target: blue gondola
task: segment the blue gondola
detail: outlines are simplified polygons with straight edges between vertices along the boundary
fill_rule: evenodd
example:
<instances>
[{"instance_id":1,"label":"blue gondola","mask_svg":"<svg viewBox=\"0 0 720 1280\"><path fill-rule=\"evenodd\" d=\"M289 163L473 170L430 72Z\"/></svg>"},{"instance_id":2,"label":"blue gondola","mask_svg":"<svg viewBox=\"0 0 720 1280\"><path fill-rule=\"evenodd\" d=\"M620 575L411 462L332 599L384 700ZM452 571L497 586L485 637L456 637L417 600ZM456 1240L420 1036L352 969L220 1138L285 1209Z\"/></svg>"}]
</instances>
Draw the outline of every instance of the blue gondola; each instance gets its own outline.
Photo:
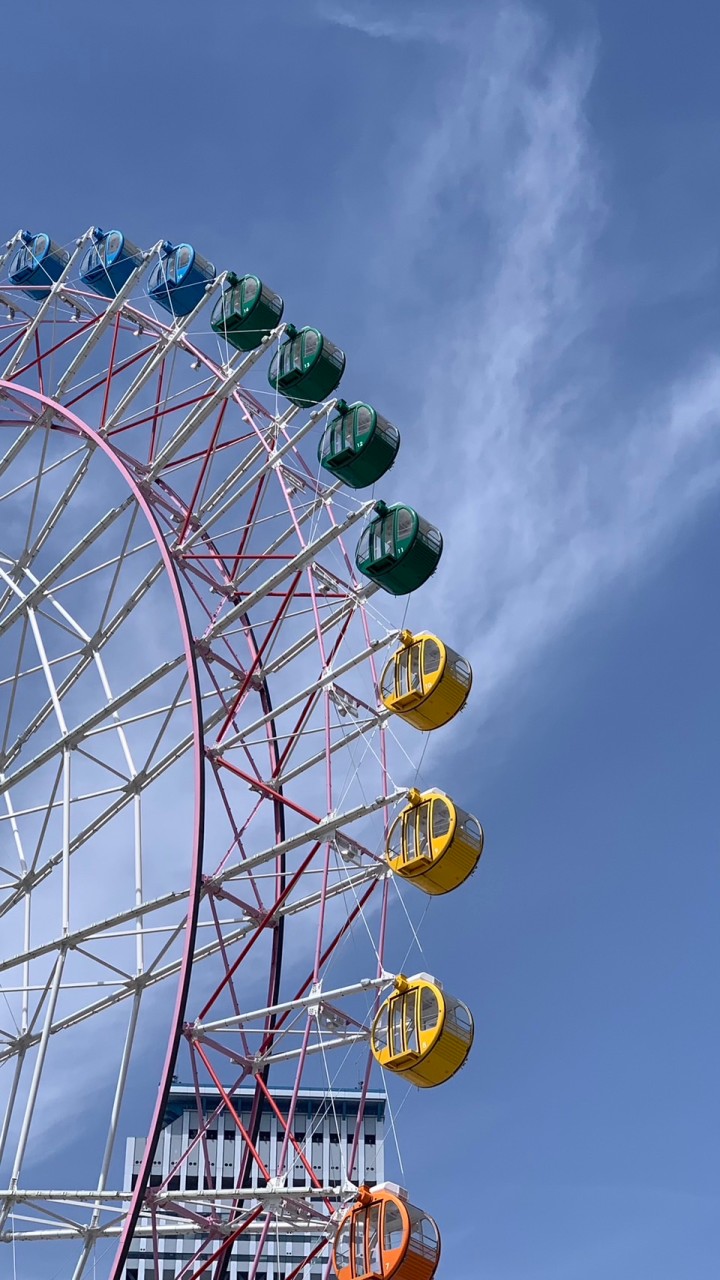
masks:
<instances>
[{"instance_id":1,"label":"blue gondola","mask_svg":"<svg viewBox=\"0 0 720 1280\"><path fill-rule=\"evenodd\" d=\"M182 243L174 246L166 240L162 246L159 262L151 274L147 288L150 297L174 316L187 315L195 308L202 298L207 284L213 281L216 274L214 265L199 254L190 244Z\"/></svg>"},{"instance_id":2,"label":"blue gondola","mask_svg":"<svg viewBox=\"0 0 720 1280\"><path fill-rule=\"evenodd\" d=\"M104 233L101 228L94 228L92 234L93 243L83 258L80 270L81 279L90 289L106 297L113 298L119 292L130 276L142 262L142 252L126 238L122 232L116 229Z\"/></svg>"},{"instance_id":3,"label":"blue gondola","mask_svg":"<svg viewBox=\"0 0 720 1280\"><path fill-rule=\"evenodd\" d=\"M69 255L65 249L54 243L46 233L33 234L24 230L21 234L21 243L12 260L8 273L9 283L19 286L24 293L33 298L40 299L47 297L53 284L58 280L68 262Z\"/></svg>"}]
</instances>

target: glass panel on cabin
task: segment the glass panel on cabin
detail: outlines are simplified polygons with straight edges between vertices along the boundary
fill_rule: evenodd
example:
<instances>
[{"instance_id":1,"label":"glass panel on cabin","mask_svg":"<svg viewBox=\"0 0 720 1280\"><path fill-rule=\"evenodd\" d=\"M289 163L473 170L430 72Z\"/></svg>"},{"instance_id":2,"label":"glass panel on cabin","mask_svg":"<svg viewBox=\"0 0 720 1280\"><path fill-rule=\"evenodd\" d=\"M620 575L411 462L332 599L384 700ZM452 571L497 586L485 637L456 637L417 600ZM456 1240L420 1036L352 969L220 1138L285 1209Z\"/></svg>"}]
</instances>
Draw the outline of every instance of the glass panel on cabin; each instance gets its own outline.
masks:
<instances>
[{"instance_id":1,"label":"glass panel on cabin","mask_svg":"<svg viewBox=\"0 0 720 1280\"><path fill-rule=\"evenodd\" d=\"M405 1235L402 1215L398 1206L391 1201L386 1201L384 1212L383 1239L385 1253L401 1249Z\"/></svg>"},{"instance_id":2,"label":"glass panel on cabin","mask_svg":"<svg viewBox=\"0 0 720 1280\"><path fill-rule=\"evenodd\" d=\"M451 824L451 813L449 807L445 801L441 799L434 799L432 806L432 832L433 838L438 839L448 834Z\"/></svg>"},{"instance_id":3,"label":"glass panel on cabin","mask_svg":"<svg viewBox=\"0 0 720 1280\"><path fill-rule=\"evenodd\" d=\"M337 437L338 429L336 424L325 431L321 439L320 454L322 460L326 459L335 453L337 449Z\"/></svg>"},{"instance_id":4,"label":"glass panel on cabin","mask_svg":"<svg viewBox=\"0 0 720 1280\"><path fill-rule=\"evenodd\" d=\"M370 1270L380 1276L382 1275L381 1256L380 1223L380 1215L381 1205L376 1203L369 1206L368 1215L368 1261Z\"/></svg>"},{"instance_id":5,"label":"glass panel on cabin","mask_svg":"<svg viewBox=\"0 0 720 1280\"><path fill-rule=\"evenodd\" d=\"M383 1050L387 1047L388 1041L388 1008L386 1004L381 1007L378 1015L373 1034L374 1043L379 1052Z\"/></svg>"},{"instance_id":6,"label":"glass panel on cabin","mask_svg":"<svg viewBox=\"0 0 720 1280\"><path fill-rule=\"evenodd\" d=\"M425 1031L432 1030L437 1024L439 1016L439 1006L437 998L432 988L424 986L421 993L420 1012L419 1022L421 1030Z\"/></svg>"},{"instance_id":7,"label":"glass panel on cabin","mask_svg":"<svg viewBox=\"0 0 720 1280\"><path fill-rule=\"evenodd\" d=\"M418 1053L419 1049L417 1018L417 1011L416 1007L419 993L415 991L405 992L403 997L404 1005L404 1036L405 1046L408 1051Z\"/></svg>"},{"instance_id":8,"label":"glass panel on cabin","mask_svg":"<svg viewBox=\"0 0 720 1280\"><path fill-rule=\"evenodd\" d=\"M360 405L354 412L357 437L366 436L370 431L372 426L373 418L372 412L368 406L364 405Z\"/></svg>"},{"instance_id":9,"label":"glass panel on cabin","mask_svg":"<svg viewBox=\"0 0 720 1280\"><path fill-rule=\"evenodd\" d=\"M446 1022L447 1028L462 1039L469 1042L472 1037L472 1018L466 1006L457 1000L448 1010L447 1018Z\"/></svg>"},{"instance_id":10,"label":"glass panel on cabin","mask_svg":"<svg viewBox=\"0 0 720 1280\"><path fill-rule=\"evenodd\" d=\"M435 1258L437 1254L438 1240L437 1230L430 1218L414 1207L409 1207L409 1212L411 1224L411 1247L413 1251L426 1258Z\"/></svg>"},{"instance_id":11,"label":"glass panel on cabin","mask_svg":"<svg viewBox=\"0 0 720 1280\"><path fill-rule=\"evenodd\" d=\"M421 1229L423 1241L428 1251L436 1256L438 1251L439 1241L439 1237L437 1227L433 1220L424 1215L422 1219Z\"/></svg>"},{"instance_id":12,"label":"glass panel on cabin","mask_svg":"<svg viewBox=\"0 0 720 1280\"><path fill-rule=\"evenodd\" d=\"M441 663L441 651L439 646L434 639L425 639L424 644L423 667L426 675L431 675L435 673L440 669Z\"/></svg>"},{"instance_id":13,"label":"glass panel on cabin","mask_svg":"<svg viewBox=\"0 0 720 1280\"><path fill-rule=\"evenodd\" d=\"M341 436L341 447L350 450L354 450L356 437L355 426L357 418L357 411L352 411L342 415L340 422Z\"/></svg>"},{"instance_id":14,"label":"glass panel on cabin","mask_svg":"<svg viewBox=\"0 0 720 1280\"><path fill-rule=\"evenodd\" d=\"M335 1245L335 1257L338 1270L348 1268L350 1264L350 1220L348 1218L342 1225L338 1234Z\"/></svg>"},{"instance_id":15,"label":"glass panel on cabin","mask_svg":"<svg viewBox=\"0 0 720 1280\"><path fill-rule=\"evenodd\" d=\"M481 830L480 825L474 817L463 813L460 825L464 838L476 848L480 848L481 844Z\"/></svg>"},{"instance_id":16,"label":"glass panel on cabin","mask_svg":"<svg viewBox=\"0 0 720 1280\"><path fill-rule=\"evenodd\" d=\"M402 1054L403 1050L402 1022L403 1010L403 997L396 997L391 1000L390 1015L390 1045L391 1053L395 1056Z\"/></svg>"},{"instance_id":17,"label":"glass panel on cabin","mask_svg":"<svg viewBox=\"0 0 720 1280\"><path fill-rule=\"evenodd\" d=\"M105 244L105 257L107 261L112 261L116 257L120 250L121 246L121 234L114 232L107 237Z\"/></svg>"},{"instance_id":18,"label":"glass panel on cabin","mask_svg":"<svg viewBox=\"0 0 720 1280\"><path fill-rule=\"evenodd\" d=\"M371 531L369 527L363 531L359 541L356 556L359 562L366 562L370 556L370 541Z\"/></svg>"},{"instance_id":19,"label":"glass panel on cabin","mask_svg":"<svg viewBox=\"0 0 720 1280\"><path fill-rule=\"evenodd\" d=\"M428 801L417 807L416 812L416 857L428 857L430 853L429 830L430 805Z\"/></svg>"},{"instance_id":20,"label":"glass panel on cabin","mask_svg":"<svg viewBox=\"0 0 720 1280\"><path fill-rule=\"evenodd\" d=\"M438 530L420 516L418 523L418 528L420 539L433 550L438 551L441 545L441 538Z\"/></svg>"},{"instance_id":21,"label":"glass panel on cabin","mask_svg":"<svg viewBox=\"0 0 720 1280\"><path fill-rule=\"evenodd\" d=\"M259 284L255 277L250 276L245 278L242 286L243 292L243 299L245 307L249 309L255 301L260 290Z\"/></svg>"},{"instance_id":22,"label":"glass panel on cabin","mask_svg":"<svg viewBox=\"0 0 720 1280\"><path fill-rule=\"evenodd\" d=\"M421 662L421 646L416 643L409 648L410 658L410 684L413 692L422 693Z\"/></svg>"},{"instance_id":23,"label":"glass panel on cabin","mask_svg":"<svg viewBox=\"0 0 720 1280\"><path fill-rule=\"evenodd\" d=\"M397 530L397 535L398 541L403 541L411 536L413 529L413 514L408 508L402 507L396 512Z\"/></svg>"},{"instance_id":24,"label":"glass panel on cabin","mask_svg":"<svg viewBox=\"0 0 720 1280\"><path fill-rule=\"evenodd\" d=\"M303 356L305 361L311 360L316 354L320 345L320 340L317 333L312 329L308 329L303 336Z\"/></svg>"},{"instance_id":25,"label":"glass panel on cabin","mask_svg":"<svg viewBox=\"0 0 720 1280\"><path fill-rule=\"evenodd\" d=\"M376 558L387 556L394 557L395 547L395 542L393 532L393 515L389 514L383 518L377 531L379 546L376 552Z\"/></svg>"},{"instance_id":26,"label":"glass panel on cabin","mask_svg":"<svg viewBox=\"0 0 720 1280\"><path fill-rule=\"evenodd\" d=\"M381 694L384 699L392 697L395 692L395 677L397 660L393 659L386 667L381 678Z\"/></svg>"},{"instance_id":27,"label":"glass panel on cabin","mask_svg":"<svg viewBox=\"0 0 720 1280\"><path fill-rule=\"evenodd\" d=\"M404 696L410 692L409 674L410 670L410 649L406 646L398 655L396 660L397 664L397 696Z\"/></svg>"},{"instance_id":28,"label":"glass panel on cabin","mask_svg":"<svg viewBox=\"0 0 720 1280\"><path fill-rule=\"evenodd\" d=\"M406 863L411 863L418 855L418 850L416 850L415 829L415 825L416 809L411 809L409 813L402 814L402 857Z\"/></svg>"},{"instance_id":29,"label":"glass panel on cabin","mask_svg":"<svg viewBox=\"0 0 720 1280\"><path fill-rule=\"evenodd\" d=\"M336 418L333 423L331 430L328 434L332 439L332 451L334 457L343 451L344 445L344 418Z\"/></svg>"},{"instance_id":30,"label":"glass panel on cabin","mask_svg":"<svg viewBox=\"0 0 720 1280\"><path fill-rule=\"evenodd\" d=\"M175 256L176 262L176 280L181 280L187 273L190 266L192 254L189 246L184 246L179 249Z\"/></svg>"},{"instance_id":31,"label":"glass panel on cabin","mask_svg":"<svg viewBox=\"0 0 720 1280\"><path fill-rule=\"evenodd\" d=\"M458 655L454 655L452 666L453 673L461 684L465 687L469 687L471 682L472 674L470 665L466 660Z\"/></svg>"},{"instance_id":32,"label":"glass panel on cabin","mask_svg":"<svg viewBox=\"0 0 720 1280\"><path fill-rule=\"evenodd\" d=\"M36 259L41 259L46 252L49 246L49 237L45 234L39 234L35 239L32 247Z\"/></svg>"},{"instance_id":33,"label":"glass panel on cabin","mask_svg":"<svg viewBox=\"0 0 720 1280\"><path fill-rule=\"evenodd\" d=\"M366 1270L365 1261L365 1233L367 1210L364 1210L354 1216L354 1273L358 1276L364 1275Z\"/></svg>"},{"instance_id":34,"label":"glass panel on cabin","mask_svg":"<svg viewBox=\"0 0 720 1280\"><path fill-rule=\"evenodd\" d=\"M403 841L404 837L406 820L404 816L400 816L393 824L390 830L388 838L388 853L391 858L397 858L403 856Z\"/></svg>"},{"instance_id":35,"label":"glass panel on cabin","mask_svg":"<svg viewBox=\"0 0 720 1280\"><path fill-rule=\"evenodd\" d=\"M398 443L400 437L398 429L384 417L377 415L376 426L377 433L385 440L394 445Z\"/></svg>"}]
</instances>

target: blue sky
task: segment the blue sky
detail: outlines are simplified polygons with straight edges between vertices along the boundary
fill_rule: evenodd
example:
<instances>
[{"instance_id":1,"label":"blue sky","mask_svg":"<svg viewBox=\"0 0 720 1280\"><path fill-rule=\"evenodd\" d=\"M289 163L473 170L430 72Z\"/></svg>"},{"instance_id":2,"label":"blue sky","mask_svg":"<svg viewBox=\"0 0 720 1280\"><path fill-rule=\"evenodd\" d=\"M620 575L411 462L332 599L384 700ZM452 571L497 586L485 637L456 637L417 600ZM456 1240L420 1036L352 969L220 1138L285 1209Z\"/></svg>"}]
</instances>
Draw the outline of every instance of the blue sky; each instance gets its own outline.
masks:
<instances>
[{"instance_id":1,"label":"blue sky","mask_svg":"<svg viewBox=\"0 0 720 1280\"><path fill-rule=\"evenodd\" d=\"M475 699L457 726L432 740L422 776L477 812L487 831L487 854L470 890L434 906L423 933L429 965L474 1008L478 1031L472 1062L448 1089L409 1098L399 1119L408 1185L445 1229L441 1278L508 1280L672 1280L710 1276L718 1261L718 928L716 782L720 609L715 588L720 460L718 261L718 11L700 0L681 7L630 0L583 3L339 3L127 3L120 12L68 2L5 15L6 47L26 50L4 69L5 106L17 120L3 196L7 234L24 225L66 241L93 223L119 226L140 243L189 238L220 267L257 270L288 299L288 319L318 323L349 352L346 398L372 398L403 431L403 450L384 497L411 499L444 529L448 547L440 574L410 604L414 625L436 627L474 660ZM28 13L34 11L42 32L27 58Z\"/></svg>"}]
</instances>

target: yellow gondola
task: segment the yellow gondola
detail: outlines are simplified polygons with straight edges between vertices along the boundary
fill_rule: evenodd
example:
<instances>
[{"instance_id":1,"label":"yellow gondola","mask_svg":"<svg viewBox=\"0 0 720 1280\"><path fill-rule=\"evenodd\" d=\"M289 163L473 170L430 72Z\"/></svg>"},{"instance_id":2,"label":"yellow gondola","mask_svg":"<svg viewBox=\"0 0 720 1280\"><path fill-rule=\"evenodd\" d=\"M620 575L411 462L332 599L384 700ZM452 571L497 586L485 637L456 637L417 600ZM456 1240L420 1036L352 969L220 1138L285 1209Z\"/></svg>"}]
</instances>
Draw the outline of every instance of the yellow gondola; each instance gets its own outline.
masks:
<instances>
[{"instance_id":1,"label":"yellow gondola","mask_svg":"<svg viewBox=\"0 0 720 1280\"><path fill-rule=\"evenodd\" d=\"M472 684L472 670L469 663L430 632L416 635L409 631L404 631L401 636L402 646L387 663L381 678L381 697L385 706L413 726L425 732L445 725L465 706Z\"/></svg>"},{"instance_id":2,"label":"yellow gondola","mask_svg":"<svg viewBox=\"0 0 720 1280\"><path fill-rule=\"evenodd\" d=\"M419 1087L434 1087L450 1079L465 1063L473 1043L474 1029L472 1016L464 1004L444 992L439 982L425 974L419 974L409 979L400 974L395 981L395 990L382 1004L374 1020L371 1033L371 1046L373 1054L380 1066L401 1076Z\"/></svg>"},{"instance_id":3,"label":"yellow gondola","mask_svg":"<svg viewBox=\"0 0 720 1280\"><path fill-rule=\"evenodd\" d=\"M384 1183L372 1188L361 1185L356 1202L344 1215L336 1232L333 1249L333 1267L338 1280L431 1280L438 1267L441 1246L437 1225L428 1215L408 1202L406 1192L396 1184Z\"/></svg>"},{"instance_id":4,"label":"yellow gondola","mask_svg":"<svg viewBox=\"0 0 720 1280\"><path fill-rule=\"evenodd\" d=\"M482 828L474 817L457 807L449 797L440 792L409 792L409 804L396 818L389 832L386 850L389 865L394 873L410 881L425 892L434 895L447 893L461 884L474 872L483 850L484 840Z\"/></svg>"}]
</instances>

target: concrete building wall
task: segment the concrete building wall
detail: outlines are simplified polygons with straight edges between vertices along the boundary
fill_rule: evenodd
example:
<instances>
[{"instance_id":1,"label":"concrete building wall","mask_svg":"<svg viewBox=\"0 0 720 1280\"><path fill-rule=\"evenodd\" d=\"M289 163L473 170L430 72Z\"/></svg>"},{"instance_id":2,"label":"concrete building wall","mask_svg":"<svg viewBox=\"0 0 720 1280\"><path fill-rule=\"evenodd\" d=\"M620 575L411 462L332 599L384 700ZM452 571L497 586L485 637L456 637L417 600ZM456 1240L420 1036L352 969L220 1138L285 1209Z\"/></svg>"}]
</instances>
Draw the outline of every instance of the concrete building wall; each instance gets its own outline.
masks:
<instances>
[{"instance_id":1,"label":"concrete building wall","mask_svg":"<svg viewBox=\"0 0 720 1280\"><path fill-rule=\"evenodd\" d=\"M359 1091L336 1092L331 1100L320 1090L303 1090L296 1103L293 1134L322 1186L339 1185L348 1177L355 1184L366 1182L371 1185L384 1179L385 1094L374 1092L368 1095L352 1170L348 1165L358 1121ZM190 1193L205 1185L226 1190L237 1186L245 1145L232 1117L225 1111L207 1131L207 1161L200 1143L170 1180L167 1189ZM193 1087L178 1085L171 1090L164 1127L152 1167L151 1185L163 1185L199 1128L197 1100ZM158 1272L152 1257L152 1241L134 1240L126 1265L125 1280L174 1280L200 1243L189 1238L162 1241L163 1261ZM268 1239L256 1280L285 1280L301 1262L313 1239L282 1237ZM257 1143L258 1154L269 1169L276 1168L285 1130L269 1106L262 1112ZM232 1253L229 1280L247 1280L255 1254L257 1236L238 1239ZM124 1189L131 1189L144 1153L145 1138L128 1138L126 1146ZM291 1150L288 1166L287 1189L310 1186L310 1177L300 1158ZM328 1256L327 1249L301 1272L302 1280L322 1280ZM249 1125L253 1089L236 1094L236 1105L242 1125ZM203 1114L212 1114L220 1100L213 1089L201 1089ZM291 1090L278 1090L272 1095L281 1113L287 1116ZM265 1179L253 1160L251 1186L264 1186Z\"/></svg>"}]
</instances>

